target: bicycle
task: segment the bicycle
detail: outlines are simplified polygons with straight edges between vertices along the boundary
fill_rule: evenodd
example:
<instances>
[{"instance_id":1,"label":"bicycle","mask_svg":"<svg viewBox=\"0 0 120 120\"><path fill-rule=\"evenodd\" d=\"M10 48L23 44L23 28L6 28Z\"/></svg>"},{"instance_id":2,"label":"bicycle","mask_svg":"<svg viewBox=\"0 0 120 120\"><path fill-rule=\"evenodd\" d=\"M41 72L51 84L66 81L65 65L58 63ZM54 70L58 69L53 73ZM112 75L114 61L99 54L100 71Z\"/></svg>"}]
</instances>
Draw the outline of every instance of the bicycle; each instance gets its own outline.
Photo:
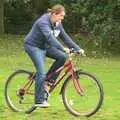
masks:
<instances>
[{"instance_id":1,"label":"bicycle","mask_svg":"<svg viewBox=\"0 0 120 120\"><path fill-rule=\"evenodd\" d=\"M65 64L61 67L55 71L49 74L46 78L48 80L52 79L53 76L58 73L64 71L62 75L50 88L49 93L53 92L53 91L56 87L63 79L67 75L68 75L63 84L61 88L60 95L61 93L62 97L63 103L67 111L71 113L72 115L77 116L84 116L89 117L96 113L100 108L103 102L104 94L102 85L100 81L93 75L87 72L85 72L82 70L75 70L73 63L72 64L71 54L77 54L78 52L74 50L71 50L69 54L69 57ZM34 84L35 74L36 73L25 70L17 70L9 76L6 82L5 87L5 98L7 103L10 108L11 109L16 112L24 112L29 114L30 113L36 109L36 108L34 105Z\"/></svg>"}]
</instances>

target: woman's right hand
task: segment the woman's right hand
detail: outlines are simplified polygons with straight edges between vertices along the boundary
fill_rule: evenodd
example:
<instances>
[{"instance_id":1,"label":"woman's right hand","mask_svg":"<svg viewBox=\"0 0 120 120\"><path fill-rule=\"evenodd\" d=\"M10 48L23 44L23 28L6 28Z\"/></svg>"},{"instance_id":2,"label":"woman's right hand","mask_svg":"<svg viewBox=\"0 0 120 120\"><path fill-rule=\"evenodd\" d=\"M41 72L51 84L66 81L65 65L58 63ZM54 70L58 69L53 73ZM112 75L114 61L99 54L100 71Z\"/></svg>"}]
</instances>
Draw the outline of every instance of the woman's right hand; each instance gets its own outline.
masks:
<instances>
[{"instance_id":1,"label":"woman's right hand","mask_svg":"<svg viewBox=\"0 0 120 120\"><path fill-rule=\"evenodd\" d=\"M64 48L64 50L66 53L70 53L70 49L68 48Z\"/></svg>"}]
</instances>

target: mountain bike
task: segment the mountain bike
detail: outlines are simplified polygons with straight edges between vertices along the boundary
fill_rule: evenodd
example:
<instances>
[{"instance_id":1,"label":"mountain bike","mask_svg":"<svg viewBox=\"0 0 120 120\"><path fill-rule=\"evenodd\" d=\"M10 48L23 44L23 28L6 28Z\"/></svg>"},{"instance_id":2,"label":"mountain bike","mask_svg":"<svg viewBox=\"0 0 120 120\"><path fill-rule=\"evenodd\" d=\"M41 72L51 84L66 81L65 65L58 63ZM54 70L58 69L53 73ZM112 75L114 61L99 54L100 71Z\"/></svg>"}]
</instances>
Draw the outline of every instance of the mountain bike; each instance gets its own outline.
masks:
<instances>
[{"instance_id":1,"label":"mountain bike","mask_svg":"<svg viewBox=\"0 0 120 120\"><path fill-rule=\"evenodd\" d=\"M65 107L68 112L75 116L84 116L89 117L96 113L100 108L103 102L104 94L103 88L101 82L93 75L89 73L82 70L75 70L71 57L71 54L78 54L78 52L74 50L71 50L69 54L68 60L66 62L63 66L51 73L46 77L46 80L48 80L52 79L53 76L59 73L60 73L60 75L59 79L56 80L54 84L51 85L49 92L51 94L62 80L64 80L64 82L61 88L60 94L62 95L62 100ZM5 99L7 103L7 104L10 108L12 110L16 112L24 112L29 114L30 113L36 109L36 107L34 105L34 94L35 74L36 76L35 72L31 72L27 70L17 70L9 76L6 82L5 87ZM60 72L62 72L62 76L61 74Z\"/></svg>"}]
</instances>

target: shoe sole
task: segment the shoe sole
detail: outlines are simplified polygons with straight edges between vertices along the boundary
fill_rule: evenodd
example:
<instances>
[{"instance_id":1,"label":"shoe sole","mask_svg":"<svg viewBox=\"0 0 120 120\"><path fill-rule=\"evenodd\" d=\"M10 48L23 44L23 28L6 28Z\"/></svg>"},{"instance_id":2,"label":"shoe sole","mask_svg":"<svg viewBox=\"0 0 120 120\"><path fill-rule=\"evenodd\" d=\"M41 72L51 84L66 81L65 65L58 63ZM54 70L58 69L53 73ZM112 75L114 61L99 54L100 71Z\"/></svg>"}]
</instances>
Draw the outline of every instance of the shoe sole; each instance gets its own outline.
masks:
<instances>
[{"instance_id":1,"label":"shoe sole","mask_svg":"<svg viewBox=\"0 0 120 120\"><path fill-rule=\"evenodd\" d=\"M34 105L35 107L46 108L50 107L50 105Z\"/></svg>"}]
</instances>

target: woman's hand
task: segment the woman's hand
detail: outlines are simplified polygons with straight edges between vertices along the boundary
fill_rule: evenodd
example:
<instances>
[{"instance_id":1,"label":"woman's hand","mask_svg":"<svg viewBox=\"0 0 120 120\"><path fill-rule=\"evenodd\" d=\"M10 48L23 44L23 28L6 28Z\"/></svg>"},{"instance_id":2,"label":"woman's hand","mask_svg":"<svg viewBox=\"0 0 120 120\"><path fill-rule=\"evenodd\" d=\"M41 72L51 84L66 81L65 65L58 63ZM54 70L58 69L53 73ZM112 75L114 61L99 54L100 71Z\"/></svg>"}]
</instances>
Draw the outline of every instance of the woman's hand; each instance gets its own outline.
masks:
<instances>
[{"instance_id":1,"label":"woman's hand","mask_svg":"<svg viewBox=\"0 0 120 120\"><path fill-rule=\"evenodd\" d=\"M80 49L79 52L82 56L86 56L85 53L86 52L82 49Z\"/></svg>"},{"instance_id":2,"label":"woman's hand","mask_svg":"<svg viewBox=\"0 0 120 120\"><path fill-rule=\"evenodd\" d=\"M66 53L70 53L70 49L68 48L64 48L64 50Z\"/></svg>"}]
</instances>

